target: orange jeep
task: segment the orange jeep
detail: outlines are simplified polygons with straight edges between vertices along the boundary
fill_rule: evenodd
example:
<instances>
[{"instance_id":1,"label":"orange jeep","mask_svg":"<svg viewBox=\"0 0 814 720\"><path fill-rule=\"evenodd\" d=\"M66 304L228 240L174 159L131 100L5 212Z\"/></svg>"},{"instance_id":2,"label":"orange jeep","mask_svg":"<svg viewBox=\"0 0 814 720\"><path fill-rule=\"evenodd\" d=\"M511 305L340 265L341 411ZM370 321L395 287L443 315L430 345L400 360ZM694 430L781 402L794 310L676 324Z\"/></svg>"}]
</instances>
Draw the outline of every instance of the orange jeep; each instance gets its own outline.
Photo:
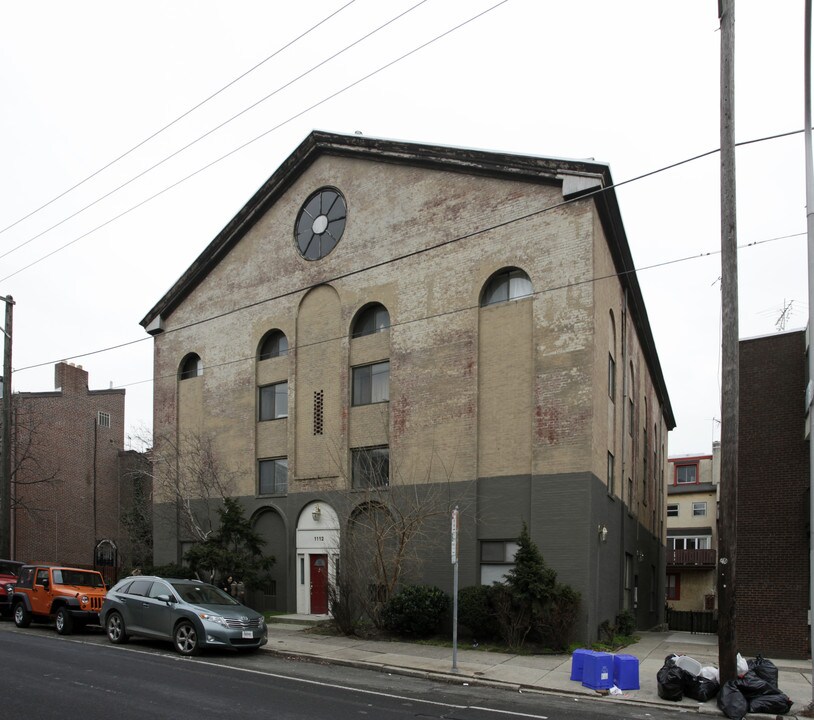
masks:
<instances>
[{"instance_id":1,"label":"orange jeep","mask_svg":"<svg viewBox=\"0 0 814 720\"><path fill-rule=\"evenodd\" d=\"M55 620L57 632L66 635L88 624L99 624L99 613L106 594L106 586L102 575L98 571L68 567L41 565L25 565L20 569L12 601L14 623L20 628L27 627L33 621Z\"/></svg>"}]
</instances>

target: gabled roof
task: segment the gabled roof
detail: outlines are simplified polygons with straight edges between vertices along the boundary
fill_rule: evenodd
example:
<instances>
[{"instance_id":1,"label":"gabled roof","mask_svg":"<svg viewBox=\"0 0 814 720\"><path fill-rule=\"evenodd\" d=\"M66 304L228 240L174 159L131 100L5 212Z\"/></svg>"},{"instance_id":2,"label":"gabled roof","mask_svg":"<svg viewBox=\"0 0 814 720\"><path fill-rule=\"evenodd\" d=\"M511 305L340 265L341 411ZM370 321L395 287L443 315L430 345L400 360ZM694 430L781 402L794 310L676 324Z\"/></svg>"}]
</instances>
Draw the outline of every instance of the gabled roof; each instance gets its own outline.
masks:
<instances>
[{"instance_id":1,"label":"gabled roof","mask_svg":"<svg viewBox=\"0 0 814 720\"><path fill-rule=\"evenodd\" d=\"M141 321L148 333L157 334L162 331L162 320L170 315L297 179L321 156L339 156L424 167L432 169L549 184L554 183L562 185L564 199L569 200L585 195L592 195L605 232L620 281L627 292L630 316L636 327L658 396L664 406L664 417L670 430L676 426L623 224L608 164L590 161L504 153L446 146L411 143L373 138L359 135L343 135L314 130L280 166L215 238L170 289Z\"/></svg>"}]
</instances>

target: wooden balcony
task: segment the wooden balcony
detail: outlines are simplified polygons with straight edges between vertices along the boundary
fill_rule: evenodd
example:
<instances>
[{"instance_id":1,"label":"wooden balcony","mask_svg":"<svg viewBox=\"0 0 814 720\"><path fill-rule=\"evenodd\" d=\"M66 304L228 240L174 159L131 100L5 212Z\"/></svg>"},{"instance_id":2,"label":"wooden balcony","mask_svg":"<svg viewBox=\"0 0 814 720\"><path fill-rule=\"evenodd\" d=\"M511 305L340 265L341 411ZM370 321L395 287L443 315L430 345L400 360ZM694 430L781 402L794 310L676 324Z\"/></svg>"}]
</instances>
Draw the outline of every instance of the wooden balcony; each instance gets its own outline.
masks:
<instances>
[{"instance_id":1,"label":"wooden balcony","mask_svg":"<svg viewBox=\"0 0 814 720\"><path fill-rule=\"evenodd\" d=\"M711 569L715 568L717 560L717 553L715 549L691 550L682 549L680 550L666 550L666 564L668 568L675 568L679 567L686 568Z\"/></svg>"}]
</instances>

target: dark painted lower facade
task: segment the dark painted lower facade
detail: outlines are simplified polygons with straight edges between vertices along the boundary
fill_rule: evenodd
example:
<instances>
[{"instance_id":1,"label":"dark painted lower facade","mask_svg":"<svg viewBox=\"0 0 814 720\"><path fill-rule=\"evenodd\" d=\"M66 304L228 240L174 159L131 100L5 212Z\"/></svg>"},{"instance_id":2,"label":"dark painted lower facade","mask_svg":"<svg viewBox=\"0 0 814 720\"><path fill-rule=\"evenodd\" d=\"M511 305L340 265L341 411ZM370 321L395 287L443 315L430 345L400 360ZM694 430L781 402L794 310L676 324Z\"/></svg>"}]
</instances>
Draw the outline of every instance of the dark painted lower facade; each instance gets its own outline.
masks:
<instances>
[{"instance_id":1,"label":"dark painted lower facade","mask_svg":"<svg viewBox=\"0 0 814 720\"><path fill-rule=\"evenodd\" d=\"M633 611L639 628L648 629L664 623L664 547L661 541L643 528L619 498L608 495L605 484L588 472L562 475L485 478L469 483L457 483L442 489L449 508L460 507L459 562L459 587L479 584L493 569L480 561L483 542L515 541L525 521L547 564L557 571L558 581L579 590L582 600L580 616L574 631L574 641L595 641L601 622L612 622L624 608ZM248 516L267 543L267 552L276 558L270 586L250 599L257 608L309 613L321 609L321 601L311 596L314 574L322 557L331 565L338 555L338 539L352 505L363 501L364 494L335 492L318 494L296 493L274 498L241 498ZM453 583L450 538L450 518L443 512L430 520L420 554L422 564L414 569L409 581L432 584L451 594ZM184 546L173 527L159 519L169 515L157 508L155 528L155 563L160 564L180 561ZM438 486L421 489L437 497Z\"/></svg>"}]
</instances>

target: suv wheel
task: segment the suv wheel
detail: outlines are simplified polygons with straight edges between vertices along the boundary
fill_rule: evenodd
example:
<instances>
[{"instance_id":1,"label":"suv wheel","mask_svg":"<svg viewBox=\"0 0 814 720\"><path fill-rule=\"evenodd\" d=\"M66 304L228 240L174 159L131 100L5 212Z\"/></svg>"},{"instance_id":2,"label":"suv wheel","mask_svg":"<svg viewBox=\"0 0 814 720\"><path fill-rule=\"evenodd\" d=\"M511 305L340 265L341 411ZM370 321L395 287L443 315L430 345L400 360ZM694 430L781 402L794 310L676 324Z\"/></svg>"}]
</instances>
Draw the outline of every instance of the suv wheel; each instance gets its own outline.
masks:
<instances>
[{"instance_id":1,"label":"suv wheel","mask_svg":"<svg viewBox=\"0 0 814 720\"><path fill-rule=\"evenodd\" d=\"M184 620L179 623L176 627L173 636L175 648L181 655L189 656L199 654L200 650L198 644L197 632L194 626L191 622Z\"/></svg>"},{"instance_id":2,"label":"suv wheel","mask_svg":"<svg viewBox=\"0 0 814 720\"><path fill-rule=\"evenodd\" d=\"M22 601L19 601L15 604L13 614L15 625L20 628L25 628L29 626L31 622L31 616Z\"/></svg>"},{"instance_id":3,"label":"suv wheel","mask_svg":"<svg viewBox=\"0 0 814 720\"><path fill-rule=\"evenodd\" d=\"M64 635L70 635L73 631L73 618L71 615L69 610L65 607L60 607L56 615L56 629L59 634Z\"/></svg>"},{"instance_id":4,"label":"suv wheel","mask_svg":"<svg viewBox=\"0 0 814 720\"><path fill-rule=\"evenodd\" d=\"M128 641L129 638L125 630L125 624L123 618L119 613L114 611L108 615L105 625L107 636L111 643L118 644L122 644Z\"/></svg>"}]
</instances>

